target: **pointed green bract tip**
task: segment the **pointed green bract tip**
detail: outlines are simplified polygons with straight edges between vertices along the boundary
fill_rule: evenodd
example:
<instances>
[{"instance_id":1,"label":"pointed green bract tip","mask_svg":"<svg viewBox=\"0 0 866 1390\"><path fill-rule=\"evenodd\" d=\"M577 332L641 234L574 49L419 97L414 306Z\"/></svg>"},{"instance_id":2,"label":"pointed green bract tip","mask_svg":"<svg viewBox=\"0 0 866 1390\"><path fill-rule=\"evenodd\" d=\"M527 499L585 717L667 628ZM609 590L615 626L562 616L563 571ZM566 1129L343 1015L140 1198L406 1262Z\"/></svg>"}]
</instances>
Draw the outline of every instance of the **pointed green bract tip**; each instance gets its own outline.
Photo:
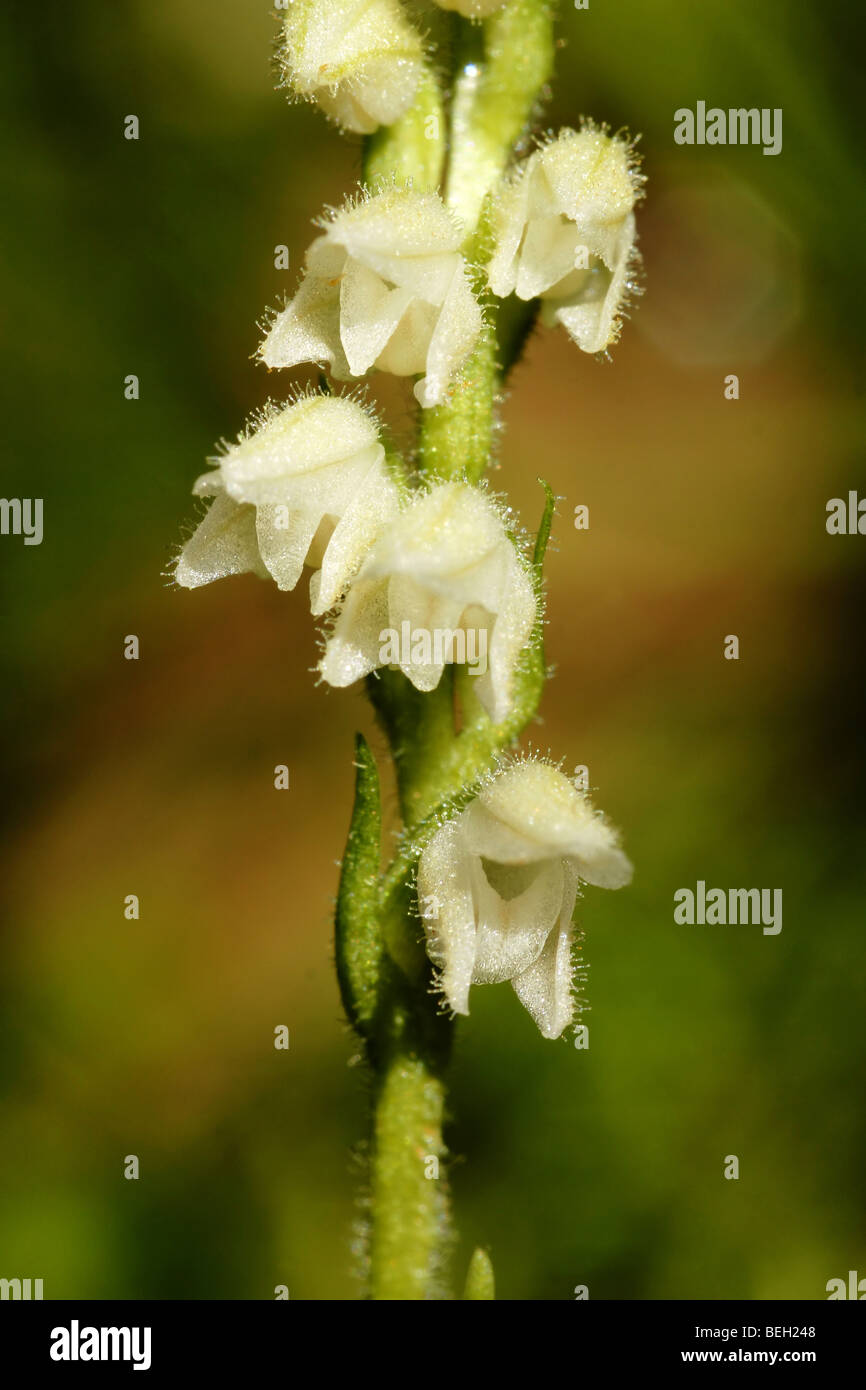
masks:
<instances>
[{"instance_id":1,"label":"pointed green bract tip","mask_svg":"<svg viewBox=\"0 0 866 1390\"><path fill-rule=\"evenodd\" d=\"M464 1291L464 1300L495 1300L495 1281L493 1267L489 1254L480 1247L476 1247L470 1261Z\"/></svg>"}]
</instances>

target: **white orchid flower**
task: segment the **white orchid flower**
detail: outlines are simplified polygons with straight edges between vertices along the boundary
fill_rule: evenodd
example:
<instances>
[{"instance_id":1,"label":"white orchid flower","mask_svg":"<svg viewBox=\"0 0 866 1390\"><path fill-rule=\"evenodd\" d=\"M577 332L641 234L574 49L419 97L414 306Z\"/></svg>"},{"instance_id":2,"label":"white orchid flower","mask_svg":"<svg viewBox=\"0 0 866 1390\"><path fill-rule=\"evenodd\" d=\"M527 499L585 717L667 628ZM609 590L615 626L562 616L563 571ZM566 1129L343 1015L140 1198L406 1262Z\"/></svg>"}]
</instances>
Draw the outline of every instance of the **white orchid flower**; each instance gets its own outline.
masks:
<instances>
[{"instance_id":1,"label":"white orchid flower","mask_svg":"<svg viewBox=\"0 0 866 1390\"><path fill-rule=\"evenodd\" d=\"M567 130L525 160L499 190L493 213L495 248L488 267L489 286L499 298L514 293L523 300L542 298L542 320L563 325L577 345L587 352L598 353L608 348L619 337L622 307L633 284L636 233L634 211L642 180L636 172L628 143L589 124L578 132Z\"/></svg>"},{"instance_id":2,"label":"white orchid flower","mask_svg":"<svg viewBox=\"0 0 866 1390\"><path fill-rule=\"evenodd\" d=\"M295 588L305 563L315 569L310 585L311 609L317 615L336 605L383 525L399 511L399 491L387 471L375 421L364 407L350 397L308 395L282 408L271 406L216 462L216 468L200 477L192 489L197 496L214 498L206 514L179 554L174 577L182 587L194 588L227 575L248 572L273 578L282 591Z\"/></svg>"},{"instance_id":3,"label":"white orchid flower","mask_svg":"<svg viewBox=\"0 0 866 1390\"><path fill-rule=\"evenodd\" d=\"M439 969L444 996L454 1013L468 1014L470 985L509 981L545 1038L558 1038L573 1018L572 917L580 881L613 889L630 882L632 867L618 846L616 834L592 808L586 796L558 770L545 762L529 760L517 763L492 777L466 809L438 829L420 855L417 886L430 957Z\"/></svg>"},{"instance_id":4,"label":"white orchid flower","mask_svg":"<svg viewBox=\"0 0 866 1390\"><path fill-rule=\"evenodd\" d=\"M302 97L315 102L344 129L361 133L372 133L380 125L390 125L403 115L412 103L424 63L421 37L408 20L398 0L289 0L283 24L283 45L280 58L285 84Z\"/></svg>"},{"instance_id":5,"label":"white orchid flower","mask_svg":"<svg viewBox=\"0 0 866 1390\"><path fill-rule=\"evenodd\" d=\"M477 696L494 722L502 721L510 709L515 668L536 621L537 603L532 580L505 528L496 506L479 490L461 482L440 483L414 499L382 532L350 588L327 645L320 667L324 679L333 686L344 687L383 665L397 665L418 690L429 691L437 687L446 663L463 660L477 677Z\"/></svg>"},{"instance_id":6,"label":"white orchid flower","mask_svg":"<svg viewBox=\"0 0 866 1390\"><path fill-rule=\"evenodd\" d=\"M258 355L271 368L291 367L303 362L328 362L337 380L360 377L374 367L402 376L426 373L414 391L423 407L442 403L451 379L473 346L481 327L481 312L472 291L460 247L463 231L435 192L419 192L395 187L346 205L322 223L323 231L307 251L305 276L293 300L276 317Z\"/></svg>"}]
</instances>

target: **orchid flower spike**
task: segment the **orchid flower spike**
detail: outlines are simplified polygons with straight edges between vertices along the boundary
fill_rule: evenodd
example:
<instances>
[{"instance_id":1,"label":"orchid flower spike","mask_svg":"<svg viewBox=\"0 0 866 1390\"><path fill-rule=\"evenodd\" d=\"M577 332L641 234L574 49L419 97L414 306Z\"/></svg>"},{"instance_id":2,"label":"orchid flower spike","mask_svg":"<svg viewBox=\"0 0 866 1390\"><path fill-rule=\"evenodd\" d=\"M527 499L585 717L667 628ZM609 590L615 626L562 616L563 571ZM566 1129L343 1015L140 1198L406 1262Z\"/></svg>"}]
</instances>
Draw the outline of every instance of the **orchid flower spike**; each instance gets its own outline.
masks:
<instances>
[{"instance_id":1,"label":"orchid flower spike","mask_svg":"<svg viewBox=\"0 0 866 1390\"><path fill-rule=\"evenodd\" d=\"M406 16L398 0L289 0L283 24L283 43L280 60L285 85L302 97L315 102L345 130L371 134L379 125L390 125L403 115L412 103L423 66L423 41Z\"/></svg>"},{"instance_id":2,"label":"orchid flower spike","mask_svg":"<svg viewBox=\"0 0 866 1390\"><path fill-rule=\"evenodd\" d=\"M530 156L500 188L493 209L494 251L488 266L489 286L499 298L514 293L523 300L541 297L543 322L562 324L580 348L591 353L603 352L619 338L621 313L629 291L634 289L633 274L637 258L634 208L642 187L630 146L625 140L588 124L578 132L567 130Z\"/></svg>"},{"instance_id":3,"label":"orchid flower spike","mask_svg":"<svg viewBox=\"0 0 866 1390\"><path fill-rule=\"evenodd\" d=\"M293 300L276 316L258 355L269 368L291 367L303 362L329 362L333 375L341 381L361 376L374 367L400 376L426 374L415 386L415 395L424 407L442 403L450 381L472 347L481 329L481 312L472 291L460 247L463 231L436 193L394 187L347 204L322 222L323 233L307 249L305 276Z\"/></svg>"},{"instance_id":4,"label":"orchid flower spike","mask_svg":"<svg viewBox=\"0 0 866 1390\"><path fill-rule=\"evenodd\" d=\"M192 589L227 575L248 572L273 578L282 591L295 588L305 563L315 568L310 585L311 610L316 616L336 605L384 524L399 511L400 492L387 471L375 420L363 406L351 398L313 394L282 407L269 406L250 429L217 460L215 469L201 476L193 486L194 495L213 498L208 511L178 557L174 577L179 585Z\"/></svg>"},{"instance_id":5,"label":"orchid flower spike","mask_svg":"<svg viewBox=\"0 0 866 1390\"><path fill-rule=\"evenodd\" d=\"M384 529L351 586L327 643L319 670L331 686L344 687L381 666L398 666L418 691L435 689L448 662L464 663L477 678L476 695L494 722L501 722L510 709L515 668L536 622L537 602L531 577L493 502L476 487L450 481L419 495Z\"/></svg>"},{"instance_id":6,"label":"orchid flower spike","mask_svg":"<svg viewBox=\"0 0 866 1390\"><path fill-rule=\"evenodd\" d=\"M632 866L618 847L616 834L592 808L587 797L557 769L545 762L526 759L494 775L461 813L441 825L420 855L417 884L419 905L425 925L428 953L438 969L444 997L455 1014L468 1014L470 985L509 981L545 1038L557 1039L573 1018L572 918L580 881L613 889L630 882Z\"/></svg>"}]
</instances>

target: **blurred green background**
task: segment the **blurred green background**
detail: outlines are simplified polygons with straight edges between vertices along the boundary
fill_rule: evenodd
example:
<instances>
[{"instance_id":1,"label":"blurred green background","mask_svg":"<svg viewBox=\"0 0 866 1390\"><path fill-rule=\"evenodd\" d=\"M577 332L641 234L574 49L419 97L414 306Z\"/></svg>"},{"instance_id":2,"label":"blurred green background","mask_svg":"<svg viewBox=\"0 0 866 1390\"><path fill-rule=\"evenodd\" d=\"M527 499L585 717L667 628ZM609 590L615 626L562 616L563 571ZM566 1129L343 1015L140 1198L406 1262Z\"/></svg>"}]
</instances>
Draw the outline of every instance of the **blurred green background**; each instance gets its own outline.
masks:
<instances>
[{"instance_id":1,"label":"blurred green background","mask_svg":"<svg viewBox=\"0 0 866 1390\"><path fill-rule=\"evenodd\" d=\"M824 1298L827 1279L865 1268L864 1197L862 538L826 535L826 500L862 486L863 192L854 6L748 0L592 0L587 12L562 6L555 92L544 127L588 115L641 133L650 196L640 217L647 289L609 365L582 356L561 333L537 334L511 384L495 482L536 525L542 472L562 497L549 569L548 654L557 667L529 743L587 767L598 802L621 828L637 874L630 890L585 894L590 1050L542 1040L508 988L477 988L458 1037L451 1100L459 1269L476 1241L492 1248L502 1298L570 1299L580 1283L596 1298ZM294 288L315 215L355 183L360 148L273 88L274 16L251 0L81 0L72 6L7 4L0 19L4 150L3 495L45 498L44 544L2 537L6 921L0 982L0 1277L43 1277L46 1298L221 1298L357 1298L350 1253L367 1093L332 977L330 910L351 802L353 730L372 726L360 693L315 688L316 639L303 587L289 597L249 576L188 594L169 588L163 574L196 510L188 492L217 440L304 373L270 377L251 362L262 312ZM784 152L674 145L673 112L697 103L784 109ZM672 894L702 877L709 885L783 888L784 930L675 926ZM379 380L372 389L408 438L408 392ZM274 764L290 765L291 790L273 790ZM139 1155L140 1181L123 1180L124 1155ZM123 638L139 635L141 660L123 660ZM740 401L724 400L724 376L740 375ZM290 1052L273 1050L278 1023L291 1028ZM124 400L126 374L140 376L141 400ZM740 1156L740 1181L722 1178L727 1154ZM739 662L721 656L728 633L740 636ZM274 269L276 244L289 245L292 269ZM128 893L140 895L141 920L123 918ZM122 138L128 113L140 117L139 142ZM590 506L589 531L571 524L578 503Z\"/></svg>"}]
</instances>

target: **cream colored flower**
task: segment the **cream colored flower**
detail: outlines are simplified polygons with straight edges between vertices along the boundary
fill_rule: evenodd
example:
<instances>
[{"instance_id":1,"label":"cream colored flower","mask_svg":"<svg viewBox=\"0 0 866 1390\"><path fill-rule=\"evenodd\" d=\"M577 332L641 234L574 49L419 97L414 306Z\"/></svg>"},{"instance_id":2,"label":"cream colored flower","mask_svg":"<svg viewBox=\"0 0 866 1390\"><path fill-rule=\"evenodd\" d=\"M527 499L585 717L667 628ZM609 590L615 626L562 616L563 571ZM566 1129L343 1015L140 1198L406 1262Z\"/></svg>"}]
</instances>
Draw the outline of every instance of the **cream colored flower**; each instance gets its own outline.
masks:
<instances>
[{"instance_id":1,"label":"cream colored flower","mask_svg":"<svg viewBox=\"0 0 866 1390\"><path fill-rule=\"evenodd\" d=\"M634 209L640 185L626 141L588 125L579 132L567 130L528 158L502 187L495 205L493 225L495 249L487 270L491 289L499 298L515 292L523 301L541 297L543 321L562 323L578 346L588 352L601 352L618 339L621 324L620 315L634 269L636 235Z\"/></svg>"},{"instance_id":2,"label":"cream colored flower","mask_svg":"<svg viewBox=\"0 0 866 1390\"><path fill-rule=\"evenodd\" d=\"M419 905L425 925L428 953L439 969L444 996L454 1013L468 1014L470 985L509 981L545 1038L558 1038L573 1016L572 917L580 881L615 889L630 882L632 867L618 846L616 833L595 813L585 795L552 765L532 760L520 762L492 777L466 809L438 829L420 855L417 884Z\"/></svg>"},{"instance_id":3,"label":"cream colored flower","mask_svg":"<svg viewBox=\"0 0 866 1390\"><path fill-rule=\"evenodd\" d=\"M476 675L478 697L494 722L502 721L510 707L515 667L532 631L538 609L531 579L506 531L496 507L481 491L466 484L450 482L435 486L415 499L384 529L350 588L327 645L320 669L325 680L333 686L346 686L382 665L397 665L417 689L428 692L437 686L446 663L463 660Z\"/></svg>"},{"instance_id":4,"label":"cream colored flower","mask_svg":"<svg viewBox=\"0 0 866 1390\"><path fill-rule=\"evenodd\" d=\"M305 563L315 569L310 582L311 612L319 615L335 605L365 557L380 529L399 510L399 492L386 470L383 450L374 420L358 402L339 396L310 395L282 408L268 407L251 431L244 433L194 486L195 495L214 498L206 515L182 550L175 569L177 583L191 589L230 574L249 572L272 577L283 591L295 588Z\"/></svg>"},{"instance_id":5,"label":"cream colored flower","mask_svg":"<svg viewBox=\"0 0 866 1390\"><path fill-rule=\"evenodd\" d=\"M289 0L283 26L284 41L280 56L285 83L299 95L315 102L345 129L366 134L395 121L411 106L423 66L422 38L407 19L398 0Z\"/></svg>"},{"instance_id":6,"label":"cream colored flower","mask_svg":"<svg viewBox=\"0 0 866 1390\"><path fill-rule=\"evenodd\" d=\"M451 378L474 344L481 327L481 313L471 289L460 246L463 233L436 193L392 188L339 209L323 225L324 231L307 250L306 274L293 300L278 314L258 354L270 368L292 367L302 362L329 362L334 377L343 380L361 376L374 367L402 376L426 373L414 391L423 407L442 403Z\"/></svg>"}]
</instances>

